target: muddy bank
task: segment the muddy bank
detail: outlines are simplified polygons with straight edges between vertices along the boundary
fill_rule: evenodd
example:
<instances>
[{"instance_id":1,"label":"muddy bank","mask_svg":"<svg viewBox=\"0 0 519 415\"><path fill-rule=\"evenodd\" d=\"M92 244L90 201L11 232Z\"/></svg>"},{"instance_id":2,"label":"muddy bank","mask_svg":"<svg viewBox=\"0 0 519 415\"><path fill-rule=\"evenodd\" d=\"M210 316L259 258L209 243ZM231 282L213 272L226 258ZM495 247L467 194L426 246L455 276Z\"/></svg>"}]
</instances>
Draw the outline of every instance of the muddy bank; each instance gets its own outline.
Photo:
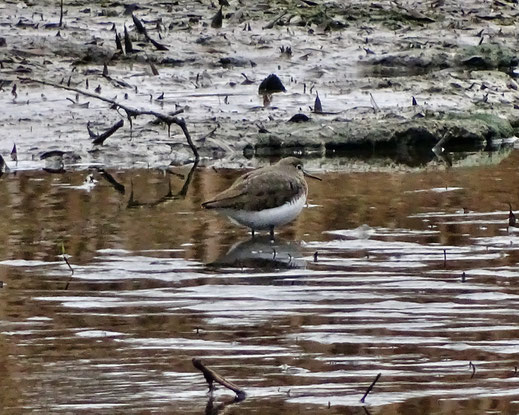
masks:
<instances>
[{"instance_id":1,"label":"muddy bank","mask_svg":"<svg viewBox=\"0 0 519 415\"><path fill-rule=\"evenodd\" d=\"M515 137L518 117L517 50L518 36L514 22L519 12L516 3L476 4L469 2L358 2L354 4L301 2L255 2L252 6L233 1L222 9L221 22L217 18L219 9L214 3L178 1L168 3L142 2L137 5L116 2L96 5L80 1L66 2L61 27L59 4L45 2L3 3L0 7L0 102L4 110L0 115L0 151L5 157L16 143L20 167L39 168L43 152L56 150L74 153L77 169L97 163L106 167L160 167L191 162L194 157L181 129L172 124L171 135L158 117L143 114L128 121L128 112L92 96L20 79L43 80L85 91L139 110L167 115L180 112L203 159L223 165L250 165L249 157L295 152L319 155L373 148L381 151L422 147L429 150L447 136L446 151L489 149L494 141ZM258 93L259 84L271 73L277 74L287 91L266 98ZM98 135L122 119L125 125L98 146L93 144L86 124ZM310 120L297 123L287 122L296 114L304 114ZM317 95L322 107L319 114L314 113Z\"/></svg>"}]
</instances>

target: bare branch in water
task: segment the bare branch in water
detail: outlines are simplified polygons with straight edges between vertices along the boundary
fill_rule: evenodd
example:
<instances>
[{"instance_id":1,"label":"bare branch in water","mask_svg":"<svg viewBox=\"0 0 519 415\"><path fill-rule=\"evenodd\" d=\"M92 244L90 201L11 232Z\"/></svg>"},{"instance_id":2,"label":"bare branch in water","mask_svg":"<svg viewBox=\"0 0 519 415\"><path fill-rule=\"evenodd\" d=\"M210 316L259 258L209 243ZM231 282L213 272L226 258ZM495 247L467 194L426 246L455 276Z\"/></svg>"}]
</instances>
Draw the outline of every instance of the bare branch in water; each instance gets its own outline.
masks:
<instances>
[{"instance_id":1,"label":"bare branch in water","mask_svg":"<svg viewBox=\"0 0 519 415\"><path fill-rule=\"evenodd\" d=\"M200 370L204 376L209 386L210 391L213 391L214 388L213 383L215 382L231 390L236 393L238 399L241 400L245 399L246 395L245 391L240 388L231 382L225 379L213 370L205 366L201 360L202 359L194 358L192 360L194 367Z\"/></svg>"},{"instance_id":2,"label":"bare branch in water","mask_svg":"<svg viewBox=\"0 0 519 415\"><path fill-rule=\"evenodd\" d=\"M376 383L379 379L381 375L381 373L378 373L378 374L373 381L366 391L362 398L360 400L361 403L364 403L367 396L371 391Z\"/></svg>"}]
</instances>

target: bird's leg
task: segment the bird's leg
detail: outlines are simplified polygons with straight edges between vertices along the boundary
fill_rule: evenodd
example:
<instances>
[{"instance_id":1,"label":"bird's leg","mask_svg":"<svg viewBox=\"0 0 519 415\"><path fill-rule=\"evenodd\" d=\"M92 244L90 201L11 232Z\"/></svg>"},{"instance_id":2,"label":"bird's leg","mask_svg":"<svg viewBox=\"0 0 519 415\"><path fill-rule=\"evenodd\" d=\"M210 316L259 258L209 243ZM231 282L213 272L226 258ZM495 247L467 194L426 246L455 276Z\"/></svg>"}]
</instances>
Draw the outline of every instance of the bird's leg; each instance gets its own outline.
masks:
<instances>
[{"instance_id":1,"label":"bird's leg","mask_svg":"<svg viewBox=\"0 0 519 415\"><path fill-rule=\"evenodd\" d=\"M274 226L271 226L270 229L270 236L271 240L274 240L275 239L274 234Z\"/></svg>"},{"instance_id":2,"label":"bird's leg","mask_svg":"<svg viewBox=\"0 0 519 415\"><path fill-rule=\"evenodd\" d=\"M251 230L252 237L253 239L255 235L255 231L252 227Z\"/></svg>"}]
</instances>

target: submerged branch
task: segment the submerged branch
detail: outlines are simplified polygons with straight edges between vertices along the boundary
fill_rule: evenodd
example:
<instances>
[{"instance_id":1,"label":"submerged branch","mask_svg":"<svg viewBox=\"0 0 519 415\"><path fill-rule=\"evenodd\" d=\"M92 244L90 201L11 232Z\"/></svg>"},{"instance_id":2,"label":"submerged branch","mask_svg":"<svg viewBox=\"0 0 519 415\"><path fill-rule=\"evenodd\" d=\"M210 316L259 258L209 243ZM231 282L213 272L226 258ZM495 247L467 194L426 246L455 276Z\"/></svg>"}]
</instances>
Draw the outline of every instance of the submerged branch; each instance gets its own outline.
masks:
<instances>
[{"instance_id":1,"label":"submerged branch","mask_svg":"<svg viewBox=\"0 0 519 415\"><path fill-rule=\"evenodd\" d=\"M209 386L211 392L214 388L213 383L216 382L229 389L236 393L237 397L242 400L245 399L246 393L232 382L228 381L218 374L213 370L205 366L201 360L197 358L193 358L192 361L194 367L200 370L204 376Z\"/></svg>"}]
</instances>

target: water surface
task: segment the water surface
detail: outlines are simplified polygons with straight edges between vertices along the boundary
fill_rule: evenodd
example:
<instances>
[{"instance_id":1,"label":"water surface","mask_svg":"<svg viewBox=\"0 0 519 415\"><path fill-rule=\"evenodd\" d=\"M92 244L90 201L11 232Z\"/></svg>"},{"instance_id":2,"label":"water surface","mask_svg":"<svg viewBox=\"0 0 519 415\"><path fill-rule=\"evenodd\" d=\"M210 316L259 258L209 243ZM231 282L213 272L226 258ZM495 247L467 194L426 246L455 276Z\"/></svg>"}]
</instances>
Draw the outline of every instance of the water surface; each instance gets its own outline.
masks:
<instances>
[{"instance_id":1,"label":"water surface","mask_svg":"<svg viewBox=\"0 0 519 415\"><path fill-rule=\"evenodd\" d=\"M329 164L321 182L311 181L309 205L294 223L280 230L274 243L260 237L251 241L246 230L233 225L213 212L200 210L200 203L232 182L239 172L201 168L192 174L187 193L181 191L189 169L178 169L183 178L154 170L112 171L113 176L126 187L123 195L99 177L97 185L84 186L85 171L51 174L40 171L21 171L0 177L0 209L4 224L0 229L0 368L0 405L6 413L179 413L186 414L225 413L297 414L304 413L351 414L514 414L519 411L518 364L519 343L517 271L519 233L508 227L508 202L519 207L519 195L516 190L518 151L496 165L383 172L337 171L340 160ZM207 365L244 389L248 395L244 402L232 403L234 393L219 387L211 401L203 376L191 364L192 357L202 357ZM359 400L378 373L382 375L363 405ZM62 258L65 251L73 273Z\"/></svg>"}]
</instances>

